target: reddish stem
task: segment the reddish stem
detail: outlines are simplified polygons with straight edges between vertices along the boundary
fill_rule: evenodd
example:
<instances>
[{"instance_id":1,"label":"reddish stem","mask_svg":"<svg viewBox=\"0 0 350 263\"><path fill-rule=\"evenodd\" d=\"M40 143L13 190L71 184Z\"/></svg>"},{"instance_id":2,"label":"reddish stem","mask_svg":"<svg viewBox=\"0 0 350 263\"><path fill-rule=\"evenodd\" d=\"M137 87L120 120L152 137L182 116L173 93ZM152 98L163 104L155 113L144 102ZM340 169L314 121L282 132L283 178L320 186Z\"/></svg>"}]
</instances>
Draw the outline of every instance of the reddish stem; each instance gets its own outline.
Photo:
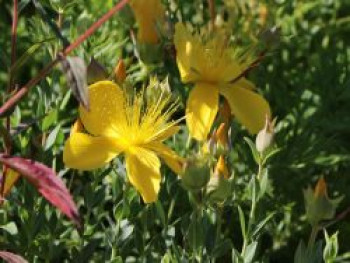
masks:
<instances>
[{"instance_id":1,"label":"reddish stem","mask_svg":"<svg viewBox=\"0 0 350 263\"><path fill-rule=\"evenodd\" d=\"M254 68L265 58L266 50L264 50L259 54L258 58L255 59L248 67L235 78L229 82L232 84L236 82L242 78L243 77L244 77Z\"/></svg>"},{"instance_id":2,"label":"reddish stem","mask_svg":"<svg viewBox=\"0 0 350 263\"><path fill-rule=\"evenodd\" d=\"M16 58L16 52L17 36L18 14L18 0L14 0L13 3L12 25L11 36L11 67L15 64ZM7 116L6 119L6 131L7 135L3 135L5 136L4 138L6 142L5 145L5 153L7 154L11 154L12 148L12 143L11 139L5 137L10 133L11 126L10 117L11 116ZM3 169L1 181L0 190L1 197L3 196L8 169L7 165L3 165ZM9 79L7 92L9 93L13 90L14 86L14 77L12 73L13 72L9 72ZM2 202L1 200L0 203Z\"/></svg>"},{"instance_id":3,"label":"reddish stem","mask_svg":"<svg viewBox=\"0 0 350 263\"><path fill-rule=\"evenodd\" d=\"M16 52L17 34L18 16L18 0L14 0L13 3L13 19L12 23L11 42L11 66L14 65L14 64L16 60ZM10 92L13 88L13 76L11 73L9 83L8 92Z\"/></svg>"},{"instance_id":4,"label":"reddish stem","mask_svg":"<svg viewBox=\"0 0 350 263\"><path fill-rule=\"evenodd\" d=\"M210 15L210 20L212 28L214 29L215 25L215 23L216 13L214 0L208 0L209 9Z\"/></svg>"},{"instance_id":5,"label":"reddish stem","mask_svg":"<svg viewBox=\"0 0 350 263\"><path fill-rule=\"evenodd\" d=\"M13 96L3 104L0 108L0 116L10 109L15 106L18 102L29 90L31 88L35 85L50 72L53 67L61 60L57 57L51 62L42 70L39 73L39 74L32 79L27 83ZM72 52L76 48L83 42L108 20L117 12L125 6L129 0L122 0L118 3L97 21L86 30L82 35L60 53L65 56Z\"/></svg>"}]
</instances>

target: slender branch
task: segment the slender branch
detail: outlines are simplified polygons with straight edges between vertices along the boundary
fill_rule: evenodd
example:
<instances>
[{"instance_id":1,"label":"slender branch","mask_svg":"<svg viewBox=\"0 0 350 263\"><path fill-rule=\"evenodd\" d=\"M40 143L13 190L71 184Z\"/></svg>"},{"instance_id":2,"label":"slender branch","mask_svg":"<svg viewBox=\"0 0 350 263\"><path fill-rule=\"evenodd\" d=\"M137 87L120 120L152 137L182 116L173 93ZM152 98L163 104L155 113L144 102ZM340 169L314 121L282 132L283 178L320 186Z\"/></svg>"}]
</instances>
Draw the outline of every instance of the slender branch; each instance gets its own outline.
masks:
<instances>
[{"instance_id":1,"label":"slender branch","mask_svg":"<svg viewBox=\"0 0 350 263\"><path fill-rule=\"evenodd\" d=\"M12 97L3 104L0 108L0 116L10 109L15 106L22 97L35 85L50 72L53 67L61 60L58 56L36 75L36 76L27 83ZM90 36L117 12L122 9L129 0L122 0L118 3L97 21L88 28L82 35L66 48L61 52L61 55L66 56L70 53L76 48Z\"/></svg>"},{"instance_id":2,"label":"slender branch","mask_svg":"<svg viewBox=\"0 0 350 263\"><path fill-rule=\"evenodd\" d=\"M210 15L210 20L212 28L214 29L215 25L216 13L214 0L208 0L209 9Z\"/></svg>"},{"instance_id":3,"label":"slender branch","mask_svg":"<svg viewBox=\"0 0 350 263\"><path fill-rule=\"evenodd\" d=\"M16 52L17 36L18 14L18 0L13 0L13 11L12 18L11 41L11 66L10 68L15 64L16 60ZM11 123L10 116L6 116L6 131L3 132L3 136L5 143L5 153L7 154L11 154L12 148L12 142L10 138L9 139L9 135L11 128ZM3 169L0 186L0 196L2 197L4 193L5 185L8 169L7 165L3 165ZM13 73L9 70L9 77L8 84L7 93L11 93L14 87L14 77ZM1 200L0 203L2 202Z\"/></svg>"},{"instance_id":4,"label":"slender branch","mask_svg":"<svg viewBox=\"0 0 350 263\"><path fill-rule=\"evenodd\" d=\"M231 81L229 82L232 84L236 82L246 75L247 74L254 68L265 58L266 50L264 51L262 51L258 57L258 58L255 59L244 71Z\"/></svg>"},{"instance_id":5,"label":"slender branch","mask_svg":"<svg viewBox=\"0 0 350 263\"><path fill-rule=\"evenodd\" d=\"M323 226L320 227L325 228L326 228L340 221L350 214L350 206L348 207L344 210L344 211L340 213L332 220L321 225Z\"/></svg>"},{"instance_id":6,"label":"slender branch","mask_svg":"<svg viewBox=\"0 0 350 263\"><path fill-rule=\"evenodd\" d=\"M18 0L14 0L13 3L13 15L12 22L11 41L11 66L14 65L14 64L16 60L16 53L17 35L18 15ZM9 79L8 92L9 92L13 89L14 83L13 74L10 74Z\"/></svg>"}]
</instances>

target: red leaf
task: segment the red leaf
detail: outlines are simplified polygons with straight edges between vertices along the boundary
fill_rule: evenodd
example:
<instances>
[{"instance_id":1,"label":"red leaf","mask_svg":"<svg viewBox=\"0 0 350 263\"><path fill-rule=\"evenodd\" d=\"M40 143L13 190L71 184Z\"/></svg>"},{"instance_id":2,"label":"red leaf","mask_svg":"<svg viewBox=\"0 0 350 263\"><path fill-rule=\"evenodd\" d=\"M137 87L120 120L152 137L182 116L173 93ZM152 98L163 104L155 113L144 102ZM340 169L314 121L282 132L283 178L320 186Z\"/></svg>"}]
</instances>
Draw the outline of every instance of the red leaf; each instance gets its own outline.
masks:
<instances>
[{"instance_id":1,"label":"red leaf","mask_svg":"<svg viewBox=\"0 0 350 263\"><path fill-rule=\"evenodd\" d=\"M53 170L46 166L41 163L31 160L18 157L7 156L3 154L0 154L0 162L17 171L23 176L32 184L36 187L39 192L53 205L72 220L80 227L80 221L78 211L76 206L69 192L61 178L57 176Z\"/></svg>"},{"instance_id":2,"label":"red leaf","mask_svg":"<svg viewBox=\"0 0 350 263\"><path fill-rule=\"evenodd\" d=\"M1 258L8 263L28 263L25 259L18 255L14 254L10 252L4 251L0 251L0 258Z\"/></svg>"}]
</instances>

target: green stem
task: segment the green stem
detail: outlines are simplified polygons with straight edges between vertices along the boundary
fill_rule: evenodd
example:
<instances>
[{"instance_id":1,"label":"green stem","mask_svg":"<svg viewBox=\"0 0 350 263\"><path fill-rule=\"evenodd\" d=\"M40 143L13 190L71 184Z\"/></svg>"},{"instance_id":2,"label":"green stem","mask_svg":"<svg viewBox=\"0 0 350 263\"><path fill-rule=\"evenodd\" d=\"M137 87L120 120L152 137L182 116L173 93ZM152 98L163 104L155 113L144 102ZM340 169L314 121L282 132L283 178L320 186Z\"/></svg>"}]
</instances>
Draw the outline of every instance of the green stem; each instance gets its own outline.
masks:
<instances>
[{"instance_id":1,"label":"green stem","mask_svg":"<svg viewBox=\"0 0 350 263\"><path fill-rule=\"evenodd\" d=\"M260 181L262 174L263 166L260 160L258 167L257 179Z\"/></svg>"},{"instance_id":2,"label":"green stem","mask_svg":"<svg viewBox=\"0 0 350 263\"><path fill-rule=\"evenodd\" d=\"M308 245L308 249L312 249L312 247L313 247L316 240L316 239L318 232L320 229L318 225L316 225L312 227L312 230L309 238Z\"/></svg>"},{"instance_id":3,"label":"green stem","mask_svg":"<svg viewBox=\"0 0 350 263\"><path fill-rule=\"evenodd\" d=\"M217 222L216 232L215 243L217 244L220 240L221 231L222 225L222 217L223 211L221 207L217 207L216 212L216 224ZM213 258L212 262L214 263L217 261L215 260L217 259Z\"/></svg>"},{"instance_id":4,"label":"green stem","mask_svg":"<svg viewBox=\"0 0 350 263\"><path fill-rule=\"evenodd\" d=\"M244 256L247 247L251 238L250 235L251 235L252 227L255 221L256 208L257 206L258 201L256 197L257 196L256 189L256 182L254 179L254 193L252 197L251 207L249 217L248 225L247 229L246 234L244 237L243 245L242 248L241 255ZM260 161L258 169L257 178L259 180L261 176L263 168L263 166L261 162Z\"/></svg>"}]
</instances>

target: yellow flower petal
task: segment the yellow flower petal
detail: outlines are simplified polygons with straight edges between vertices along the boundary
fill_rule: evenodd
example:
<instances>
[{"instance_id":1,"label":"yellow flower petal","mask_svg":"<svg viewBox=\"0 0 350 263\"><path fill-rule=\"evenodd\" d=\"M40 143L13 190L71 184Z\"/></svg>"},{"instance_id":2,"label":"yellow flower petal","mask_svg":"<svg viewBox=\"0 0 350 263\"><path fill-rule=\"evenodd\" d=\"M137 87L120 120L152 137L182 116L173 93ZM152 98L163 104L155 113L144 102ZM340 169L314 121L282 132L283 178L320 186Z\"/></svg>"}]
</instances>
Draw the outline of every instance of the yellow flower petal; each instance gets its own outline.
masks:
<instances>
[{"instance_id":1,"label":"yellow flower petal","mask_svg":"<svg viewBox=\"0 0 350 263\"><path fill-rule=\"evenodd\" d=\"M225 86L220 89L220 93L226 98L229 103L232 113L235 117L240 122L252 133L257 133L263 128L265 123L266 115L270 116L271 112L270 107L267 101L260 95L248 89L236 85L232 86Z\"/></svg>"},{"instance_id":2,"label":"yellow flower petal","mask_svg":"<svg viewBox=\"0 0 350 263\"><path fill-rule=\"evenodd\" d=\"M102 137L95 137L82 133L75 133L70 136L70 138L66 141L63 153L63 160L66 166L72 168L83 170L90 170L102 167L108 163L122 151L121 146L116 139L112 138Z\"/></svg>"},{"instance_id":3,"label":"yellow flower petal","mask_svg":"<svg viewBox=\"0 0 350 263\"><path fill-rule=\"evenodd\" d=\"M8 169L6 176L6 179L4 187L4 196L5 196L10 192L12 188L15 184L19 178L20 176L21 175L17 172L11 169Z\"/></svg>"},{"instance_id":4,"label":"yellow flower petal","mask_svg":"<svg viewBox=\"0 0 350 263\"><path fill-rule=\"evenodd\" d=\"M163 19L165 15L165 10L160 0L134 0L130 1L130 5L134 13L138 26L139 26L138 31L138 39L141 43L156 44L158 41L158 36L157 23L161 24Z\"/></svg>"},{"instance_id":5,"label":"yellow flower petal","mask_svg":"<svg viewBox=\"0 0 350 263\"><path fill-rule=\"evenodd\" d=\"M200 39L197 38L190 33L182 23L176 23L175 28L174 43L176 48L177 54L177 63L182 81L186 83L195 81L200 79L200 74L198 67L197 61L203 57L203 52L201 52L203 48L200 43Z\"/></svg>"},{"instance_id":6,"label":"yellow flower petal","mask_svg":"<svg viewBox=\"0 0 350 263\"><path fill-rule=\"evenodd\" d=\"M218 110L218 103L219 91L217 86L205 83L197 83L194 89L190 93L187 104L186 113L186 119L189 130L190 135L196 139L202 141L206 139L208 134L209 133L213 123Z\"/></svg>"},{"instance_id":7,"label":"yellow flower petal","mask_svg":"<svg viewBox=\"0 0 350 263\"><path fill-rule=\"evenodd\" d=\"M234 84L236 85L247 89L253 90L257 89L256 88L254 83L250 81L243 77L237 81L238 82Z\"/></svg>"},{"instance_id":8,"label":"yellow flower petal","mask_svg":"<svg viewBox=\"0 0 350 263\"><path fill-rule=\"evenodd\" d=\"M248 64L240 58L236 49L228 46L228 39L225 32L217 31L211 33L204 30L199 34L193 34L187 29L185 25L181 23L177 23L175 27L174 42L177 53L177 63L182 81L186 83L189 82L196 82L200 81L207 82L229 82L239 76Z\"/></svg>"},{"instance_id":9,"label":"yellow flower petal","mask_svg":"<svg viewBox=\"0 0 350 263\"><path fill-rule=\"evenodd\" d=\"M154 142L147 145L145 146L149 149L157 153L162 159L175 173L179 175L182 173L182 169L185 159L181 157L175 152L168 147L162 143L158 142Z\"/></svg>"},{"instance_id":10,"label":"yellow flower petal","mask_svg":"<svg viewBox=\"0 0 350 263\"><path fill-rule=\"evenodd\" d=\"M112 136L116 136L116 127L117 127L121 117L119 116L123 115L124 104L123 92L118 85L110 81L100 81L89 86L90 111L85 110L81 105L80 110L80 117L83 124L86 130L90 133L94 135Z\"/></svg>"},{"instance_id":11,"label":"yellow flower petal","mask_svg":"<svg viewBox=\"0 0 350 263\"><path fill-rule=\"evenodd\" d=\"M160 163L159 159L154 152L148 150L140 147L135 147L135 148L127 152L125 157L127 174L131 184L134 186L141 195L145 203L150 203L156 201L160 187L161 178L160 173Z\"/></svg>"},{"instance_id":12,"label":"yellow flower petal","mask_svg":"<svg viewBox=\"0 0 350 263\"><path fill-rule=\"evenodd\" d=\"M174 126L168 125L170 126L166 128L157 134L153 137L152 136L152 140L161 141L163 141L167 139L175 134L180 130L180 126Z\"/></svg>"}]
</instances>

